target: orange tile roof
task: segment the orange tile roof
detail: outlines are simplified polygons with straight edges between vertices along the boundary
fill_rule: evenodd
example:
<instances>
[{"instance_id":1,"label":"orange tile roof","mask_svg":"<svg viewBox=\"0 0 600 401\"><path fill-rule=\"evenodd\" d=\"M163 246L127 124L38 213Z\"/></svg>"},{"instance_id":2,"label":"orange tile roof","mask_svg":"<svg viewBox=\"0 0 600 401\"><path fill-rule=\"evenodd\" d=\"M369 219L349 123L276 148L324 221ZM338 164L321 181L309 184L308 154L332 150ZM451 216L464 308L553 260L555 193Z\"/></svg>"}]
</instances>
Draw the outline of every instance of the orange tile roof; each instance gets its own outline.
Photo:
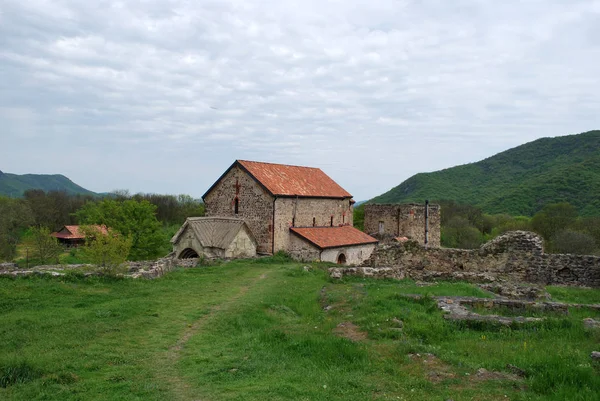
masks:
<instances>
[{"instance_id":1,"label":"orange tile roof","mask_svg":"<svg viewBox=\"0 0 600 401\"><path fill-rule=\"evenodd\" d=\"M379 241L378 240L351 226L341 226L339 227L291 227L290 231L303 238L321 249L355 245L360 245L376 243Z\"/></svg>"},{"instance_id":2,"label":"orange tile roof","mask_svg":"<svg viewBox=\"0 0 600 401\"><path fill-rule=\"evenodd\" d=\"M334 181L321 170L317 168L258 162L241 160L235 161L269 191L272 195L281 196L317 197L350 198L353 196L345 190Z\"/></svg>"},{"instance_id":3,"label":"orange tile roof","mask_svg":"<svg viewBox=\"0 0 600 401\"><path fill-rule=\"evenodd\" d=\"M52 233L51 235L57 238L68 239L85 239L85 235L80 231L80 225L67 225L57 232ZM103 234L108 234L107 226L102 225L90 225L100 231ZM61 233L65 228L70 234L65 233Z\"/></svg>"}]
</instances>

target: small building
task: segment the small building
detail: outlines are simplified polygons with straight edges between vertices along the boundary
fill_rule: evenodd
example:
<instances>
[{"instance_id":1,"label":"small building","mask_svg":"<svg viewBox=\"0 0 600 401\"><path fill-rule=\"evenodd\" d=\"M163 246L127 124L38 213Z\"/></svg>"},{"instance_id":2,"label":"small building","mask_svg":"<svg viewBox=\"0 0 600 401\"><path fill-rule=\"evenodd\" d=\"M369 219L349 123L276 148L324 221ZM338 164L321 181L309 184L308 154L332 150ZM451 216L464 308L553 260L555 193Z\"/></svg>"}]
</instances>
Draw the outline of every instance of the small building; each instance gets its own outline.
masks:
<instances>
[{"instance_id":1,"label":"small building","mask_svg":"<svg viewBox=\"0 0 600 401\"><path fill-rule=\"evenodd\" d=\"M428 239L427 246L432 247L440 247L441 228L440 225L440 206L435 204L428 204L427 220L426 224L426 219L425 204L366 204L364 208L364 229L366 233L382 238L392 238L405 237L408 239L416 241L425 246L425 239L426 225L428 232Z\"/></svg>"},{"instance_id":2,"label":"small building","mask_svg":"<svg viewBox=\"0 0 600 401\"><path fill-rule=\"evenodd\" d=\"M345 190L321 170L317 168L240 160L236 160L207 191L203 197L206 209L206 216L242 219L247 225L257 242L257 252L261 254L273 254L282 250L298 256L298 241L306 242L305 248L318 248L320 257L308 259L319 260L323 255L329 258L328 247L321 248L293 230L297 228L314 228L331 236L352 232L358 237L365 234L352 227L354 201L351 194ZM352 244L342 241L337 245L349 248L353 246L361 247L365 245L372 246L376 239L369 237L370 244ZM340 227L346 227L342 230L323 230ZM356 258L361 254L361 250L357 249Z\"/></svg>"},{"instance_id":3,"label":"small building","mask_svg":"<svg viewBox=\"0 0 600 401\"><path fill-rule=\"evenodd\" d=\"M313 261L313 260L343 264L359 264L370 257L378 240L350 226L343 226L339 227L291 227L289 231L293 234L290 243L291 245L289 251L290 255L296 259L304 261Z\"/></svg>"},{"instance_id":4,"label":"small building","mask_svg":"<svg viewBox=\"0 0 600 401\"><path fill-rule=\"evenodd\" d=\"M189 217L171 240L173 251L178 259L196 258L202 256L209 258L248 258L256 256L257 244L250 230L243 219L223 217Z\"/></svg>"},{"instance_id":5,"label":"small building","mask_svg":"<svg viewBox=\"0 0 600 401\"><path fill-rule=\"evenodd\" d=\"M70 247L76 247L85 243L86 237L82 230L80 225L65 225L62 229L56 232L51 233L51 237L52 236L58 239L59 243L63 244ZM89 227L95 229L102 234L107 235L108 231L107 227L103 225L90 225Z\"/></svg>"}]
</instances>

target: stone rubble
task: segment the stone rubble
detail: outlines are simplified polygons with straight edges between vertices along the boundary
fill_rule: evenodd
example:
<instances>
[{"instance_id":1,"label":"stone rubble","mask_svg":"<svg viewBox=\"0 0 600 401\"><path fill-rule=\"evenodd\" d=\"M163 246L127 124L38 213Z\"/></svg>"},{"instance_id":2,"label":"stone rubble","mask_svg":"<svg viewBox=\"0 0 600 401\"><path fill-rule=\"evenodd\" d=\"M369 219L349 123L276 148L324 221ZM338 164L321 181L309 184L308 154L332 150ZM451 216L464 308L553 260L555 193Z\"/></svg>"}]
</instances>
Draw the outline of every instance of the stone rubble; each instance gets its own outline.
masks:
<instances>
[{"instance_id":1,"label":"stone rubble","mask_svg":"<svg viewBox=\"0 0 600 401\"><path fill-rule=\"evenodd\" d=\"M172 255L157 260L147 261L130 261L125 263L127 270L124 276L135 278L157 278L179 267L189 268L194 267L198 264L198 259L174 259ZM89 264L67 265L48 265L38 266L28 269L19 269L15 264L4 264L0 266L0 276L18 277L37 274L42 275L61 276L70 271L82 271L85 276L100 275L95 266Z\"/></svg>"},{"instance_id":2,"label":"stone rubble","mask_svg":"<svg viewBox=\"0 0 600 401\"><path fill-rule=\"evenodd\" d=\"M504 283L508 282L531 283L542 285L564 285L600 288L600 257L588 255L554 254L544 254L542 239L537 234L524 231L513 231L502 235L474 250L442 248L424 248L412 240L402 243L382 244L377 247L368 260L359 267L331 268L329 272L332 278L341 278L347 276L400 279L408 278L421 281L444 280L458 280L479 283ZM523 293L523 298L538 296L534 293Z\"/></svg>"}]
</instances>

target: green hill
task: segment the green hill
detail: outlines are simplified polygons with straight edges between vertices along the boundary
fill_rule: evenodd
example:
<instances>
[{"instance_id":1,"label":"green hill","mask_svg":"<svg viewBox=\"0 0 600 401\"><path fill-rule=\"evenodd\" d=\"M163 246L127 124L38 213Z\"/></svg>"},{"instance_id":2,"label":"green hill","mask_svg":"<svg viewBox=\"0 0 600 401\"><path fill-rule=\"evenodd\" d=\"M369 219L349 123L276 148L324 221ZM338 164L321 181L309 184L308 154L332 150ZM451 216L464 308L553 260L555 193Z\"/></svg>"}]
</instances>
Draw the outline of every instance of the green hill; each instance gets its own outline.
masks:
<instances>
[{"instance_id":1,"label":"green hill","mask_svg":"<svg viewBox=\"0 0 600 401\"><path fill-rule=\"evenodd\" d=\"M458 166L431 173L421 173L413 176L389 191L369 201L369 203L393 203L422 202L426 199L435 200L452 200L481 207L487 213L508 213L514 215L533 215L548 203L568 202L576 207L581 215L600 215L600 131L596 130L576 135L540 139L503 152L479 162Z\"/></svg>"},{"instance_id":2,"label":"green hill","mask_svg":"<svg viewBox=\"0 0 600 401\"><path fill-rule=\"evenodd\" d=\"M40 189L46 191L57 190L66 192L69 194L98 195L76 184L66 177L62 175L53 175L31 174L20 175L0 172L0 196L21 197L26 190L31 189Z\"/></svg>"}]
</instances>

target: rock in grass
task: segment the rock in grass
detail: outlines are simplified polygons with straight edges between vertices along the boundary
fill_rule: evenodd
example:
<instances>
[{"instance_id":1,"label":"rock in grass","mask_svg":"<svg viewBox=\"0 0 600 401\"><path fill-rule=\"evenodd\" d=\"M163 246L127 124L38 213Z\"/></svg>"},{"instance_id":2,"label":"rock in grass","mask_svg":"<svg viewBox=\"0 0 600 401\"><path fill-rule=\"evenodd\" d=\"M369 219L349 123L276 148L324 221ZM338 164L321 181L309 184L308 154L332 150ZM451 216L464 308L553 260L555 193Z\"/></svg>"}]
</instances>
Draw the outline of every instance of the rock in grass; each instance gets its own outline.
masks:
<instances>
[{"instance_id":1,"label":"rock in grass","mask_svg":"<svg viewBox=\"0 0 600 401\"><path fill-rule=\"evenodd\" d=\"M591 356L592 359L596 361L600 361L600 352L596 351L593 351L590 356Z\"/></svg>"},{"instance_id":2,"label":"rock in grass","mask_svg":"<svg viewBox=\"0 0 600 401\"><path fill-rule=\"evenodd\" d=\"M584 326L585 328L594 329L600 329L600 321L595 320L591 318L585 318L587 319L583 319Z\"/></svg>"}]
</instances>

